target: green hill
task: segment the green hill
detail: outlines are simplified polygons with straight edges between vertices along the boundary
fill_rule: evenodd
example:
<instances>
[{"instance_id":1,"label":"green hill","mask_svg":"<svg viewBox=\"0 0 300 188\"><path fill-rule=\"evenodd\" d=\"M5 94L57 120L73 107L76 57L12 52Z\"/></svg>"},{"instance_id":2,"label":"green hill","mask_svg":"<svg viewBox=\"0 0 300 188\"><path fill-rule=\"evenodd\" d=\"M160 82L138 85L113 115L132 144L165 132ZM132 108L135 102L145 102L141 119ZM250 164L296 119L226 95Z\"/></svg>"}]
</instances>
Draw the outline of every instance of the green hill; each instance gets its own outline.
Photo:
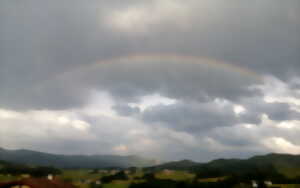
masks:
<instances>
[{"instance_id":1,"label":"green hill","mask_svg":"<svg viewBox=\"0 0 300 188\"><path fill-rule=\"evenodd\" d=\"M248 176L256 174L264 175L262 174L268 174L272 176L276 176L283 175L291 178L300 177L300 155L278 154L270 154L252 157L248 159L220 159L211 161L207 163L200 163L188 160L184 160L155 165L156 160L151 160L136 156L97 155L61 155L45 153L28 150L12 150L0 149L0 160L27 165L46 166L51 166L59 168L106 168L115 167L115 168L142 167L147 171L160 171L165 169L190 171L197 174L198 176L205 177L222 176L233 175L248 174ZM0 162L0 167L4 165Z\"/></svg>"},{"instance_id":2,"label":"green hill","mask_svg":"<svg viewBox=\"0 0 300 188\"><path fill-rule=\"evenodd\" d=\"M283 175L287 177L294 178L300 175L300 155L278 154L267 154L269 155L255 156L248 159L220 159L211 161L207 163L199 163L187 160L171 162L147 168L146 169L150 171L158 171L166 169L173 170L186 170L190 171L195 172L200 176L205 177L211 177L233 175L237 175L246 174L249 176L259 174L262 176L267 174L270 176L278 176Z\"/></svg>"}]
</instances>

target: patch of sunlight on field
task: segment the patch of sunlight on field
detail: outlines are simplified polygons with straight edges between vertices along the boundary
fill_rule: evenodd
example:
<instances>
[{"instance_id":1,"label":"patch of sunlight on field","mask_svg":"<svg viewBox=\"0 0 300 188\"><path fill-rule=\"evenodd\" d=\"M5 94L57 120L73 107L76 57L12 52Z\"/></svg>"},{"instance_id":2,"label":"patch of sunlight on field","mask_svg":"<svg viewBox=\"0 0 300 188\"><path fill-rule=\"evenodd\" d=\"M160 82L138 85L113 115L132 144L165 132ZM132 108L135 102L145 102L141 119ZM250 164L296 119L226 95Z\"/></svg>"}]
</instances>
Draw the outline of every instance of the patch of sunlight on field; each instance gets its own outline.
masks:
<instances>
[{"instance_id":1,"label":"patch of sunlight on field","mask_svg":"<svg viewBox=\"0 0 300 188\"><path fill-rule=\"evenodd\" d=\"M203 178L199 179L198 178L198 182L207 183L211 183L220 181L224 181L227 177L217 177L213 178L205 178L201 179Z\"/></svg>"},{"instance_id":2,"label":"patch of sunlight on field","mask_svg":"<svg viewBox=\"0 0 300 188\"><path fill-rule=\"evenodd\" d=\"M157 178L160 179L167 179L177 181L191 181L195 176L195 174L192 174L188 172L182 171L162 171L155 174L156 179Z\"/></svg>"}]
</instances>

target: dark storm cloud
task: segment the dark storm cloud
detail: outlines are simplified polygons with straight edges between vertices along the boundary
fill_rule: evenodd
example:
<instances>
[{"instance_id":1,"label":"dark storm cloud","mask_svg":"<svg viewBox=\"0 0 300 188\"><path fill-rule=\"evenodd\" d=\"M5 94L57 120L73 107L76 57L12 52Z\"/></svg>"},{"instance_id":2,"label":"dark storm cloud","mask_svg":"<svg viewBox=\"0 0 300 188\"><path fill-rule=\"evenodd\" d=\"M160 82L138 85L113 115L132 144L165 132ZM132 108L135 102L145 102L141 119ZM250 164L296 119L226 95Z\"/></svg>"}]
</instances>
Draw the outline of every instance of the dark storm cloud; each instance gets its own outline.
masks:
<instances>
[{"instance_id":1,"label":"dark storm cloud","mask_svg":"<svg viewBox=\"0 0 300 188\"><path fill-rule=\"evenodd\" d=\"M202 56L214 57L220 59L226 60L235 64L247 67L263 74L268 73L287 79L290 75L294 74L298 75L300 57L298 52L300 49L300 40L298 36L300 31L299 14L299 1L287 1L283 2L279 0L255 1L250 2L237 0L229 2L215 0L211 1L189 1L190 9L192 13L188 19L189 27L182 30L171 27L159 23L154 29L151 26L151 32L141 36L137 35L127 36L133 40L137 38L143 42L135 42L138 47L142 46L149 51L184 53ZM188 3L182 3L184 6Z\"/></svg>"},{"instance_id":2,"label":"dark storm cloud","mask_svg":"<svg viewBox=\"0 0 300 188\"><path fill-rule=\"evenodd\" d=\"M182 103L170 105L159 105L149 108L142 112L141 117L145 122L155 123L161 123L169 128L193 134L199 134L199 132L211 129L223 127L232 127L239 124L250 124L259 125L262 121L262 115L267 114L269 119L279 122L293 120L300 120L300 113L291 109L289 104L283 103L268 103L258 98L244 98L244 103L240 103L246 110L238 114L234 112L234 104L230 104L222 105L214 102L206 103ZM248 143L244 140L237 144ZM250 143L252 143L250 139Z\"/></svg>"},{"instance_id":3,"label":"dark storm cloud","mask_svg":"<svg viewBox=\"0 0 300 188\"><path fill-rule=\"evenodd\" d=\"M275 126L269 129L262 125L261 116L266 113L269 118L279 123L283 121L299 120L299 113L292 109L289 102L266 103L262 98L273 92L276 99L278 87L280 96L299 98L300 42L300 0L254 0L250 1L242 0L225 1L221 0L192 0L187 2L178 0L135 0L130 2L122 0L103 1L95 0L48 0L44 1L32 0L2 0L0 6L0 109L10 109L23 114L10 124L6 122L12 112L0 111L0 119L6 126L0 132L7 132L6 137L0 134L1 142L9 146L18 147L22 146L53 151L71 153L74 148L85 153L94 152L99 145L109 152L121 142L132 146L132 151L143 151L149 149L146 153L153 153L169 159L176 155L178 158L209 159L226 156L245 156L266 151L265 147L259 144L266 137L281 137L292 143L299 143L297 128L283 131ZM73 124L63 129L57 121L60 117L61 113L52 118L49 125L39 121L33 123L27 112L33 109L52 111L78 109L90 102L93 91L105 92L113 99L112 109L125 118L135 118L155 130L145 130L150 135L135 137L131 134L139 134L141 126L123 125L123 117L118 116L116 120L109 120L104 126L103 119L86 118L91 125L90 132L74 130ZM137 54L172 54L199 57L200 64L184 61L176 62L154 59L119 62L117 58ZM142 97L156 94L175 100L176 104L151 106L142 111L136 107L131 107L129 103L140 103ZM284 83L283 89L279 84L264 90L250 89L254 85L267 85L264 79L265 75L277 78L277 82ZM19 124L29 125L28 129L37 130L27 137L22 137L25 131L16 132ZM234 111L235 104L245 107L245 112L237 115ZM220 65L213 66L201 57L217 60ZM259 125L251 129L242 128L244 123ZM60 133L74 131L74 139ZM229 102L225 106L215 103L216 99ZM207 143L199 138L211 138L213 143ZM162 148L151 149L151 143ZM52 135L43 140L41 135ZM165 130L158 135L159 127ZM142 144L135 149L136 143ZM173 143L177 147L168 147ZM126 133L125 138L118 139ZM233 148L240 148L238 152Z\"/></svg>"},{"instance_id":4,"label":"dark storm cloud","mask_svg":"<svg viewBox=\"0 0 300 188\"><path fill-rule=\"evenodd\" d=\"M138 101L139 97L150 94L159 93L170 98L191 101L195 100L204 101L210 101L217 97L222 98L236 99L242 96L246 96L255 94L258 92L253 92L247 88L249 85L261 82L255 78L244 75L238 72L233 72L231 69L225 70L219 67L214 67L210 66L210 61L200 59L198 61L206 64L196 64L185 61L176 62L160 61L153 60L151 63L151 57L149 62L138 61L131 63L113 63L110 65L101 65L96 69L84 74L82 78L95 87L106 89L117 99L125 101L134 102Z\"/></svg>"},{"instance_id":5,"label":"dark storm cloud","mask_svg":"<svg viewBox=\"0 0 300 188\"><path fill-rule=\"evenodd\" d=\"M153 107L143 112L142 119L147 122L160 122L167 125L169 128L181 131L198 134L200 130L201 131L209 129L212 129L216 127L231 126L235 125L238 121L231 105L221 106L217 104L213 103L183 103L185 104L179 103L181 104L167 105L161 105Z\"/></svg>"},{"instance_id":6,"label":"dark storm cloud","mask_svg":"<svg viewBox=\"0 0 300 188\"><path fill-rule=\"evenodd\" d=\"M249 121L255 124L259 124L262 114L266 114L272 120L282 122L280 121L295 120L300 120L300 113L296 111L292 110L290 105L286 103L280 103L276 102L272 103L268 103L263 100L260 98L252 98L248 99L245 99L241 104L245 107L246 111L245 113L240 116L245 120L251 120Z\"/></svg>"},{"instance_id":7,"label":"dark storm cloud","mask_svg":"<svg viewBox=\"0 0 300 188\"><path fill-rule=\"evenodd\" d=\"M66 108L79 105L85 102L86 98L87 92L82 93L81 90L87 88L79 83L56 83L54 85L43 85L44 90L36 92L36 88L40 83L51 84L48 80L78 66L87 65L94 62L99 59L104 59L108 57L117 56L128 53L125 47L126 42L118 42L119 40L110 35L111 32L101 28L100 12L101 12L99 1L51 1L41 2L33 0L27 1L2 1L0 8L0 23L1 27L0 36L0 55L1 59L0 68L0 80L1 90L0 99L2 106L10 108Z\"/></svg>"},{"instance_id":8,"label":"dark storm cloud","mask_svg":"<svg viewBox=\"0 0 300 188\"><path fill-rule=\"evenodd\" d=\"M110 93L118 98L130 98L155 91L162 85L156 84L161 81L152 77L164 77L160 73L152 72L143 79L150 81L144 87L132 81L141 79L141 74L135 72L133 67L128 68L129 72L122 78L125 83L119 82L111 82L103 88L97 84L90 85L81 80L76 80L71 83L56 83L61 86L52 87L45 82L44 89L38 93L32 88L64 72L69 71L79 66L87 66L96 61L128 54L151 53L175 53L211 57L237 64L262 74L267 73L274 74L279 77L297 72L299 63L299 35L300 23L296 18L299 14L299 1L256 1L251 3L244 1L225 2L219 1L192 1L188 3L176 2L186 8L188 14L187 19L188 25L181 30L171 26L174 22L161 24L157 21L156 27L152 27L151 32L129 35L117 29L107 27L105 20L105 15L116 11L120 13L128 7L138 5L142 7L152 6L152 2L138 1L129 4L122 1L111 1L104 4L99 1L47 1L42 3L33 0L21 1L1 1L0 36L1 43L0 48L1 62L0 66L1 88L0 100L2 105L11 108L66 108L83 104L88 90L98 88L106 90L109 86ZM176 94L181 96L193 93L198 96L199 92L192 92L188 85L196 85L196 79L205 80L203 88L210 88L203 91L203 95L215 97L223 96L226 98L245 95L248 91L240 92L241 85L246 86L253 82L242 82L238 79L222 75L227 83L216 84L222 80L203 72L200 77L196 76L192 81L179 78L181 83L174 86L167 81L174 82L174 78L170 80L165 79L165 91L170 95ZM120 72L116 66L108 75L118 76ZM207 12L198 15L197 7L205 7ZM94 80L104 79L101 77L95 76ZM192 76L198 72L191 72ZM179 18L177 22L183 22Z\"/></svg>"}]
</instances>

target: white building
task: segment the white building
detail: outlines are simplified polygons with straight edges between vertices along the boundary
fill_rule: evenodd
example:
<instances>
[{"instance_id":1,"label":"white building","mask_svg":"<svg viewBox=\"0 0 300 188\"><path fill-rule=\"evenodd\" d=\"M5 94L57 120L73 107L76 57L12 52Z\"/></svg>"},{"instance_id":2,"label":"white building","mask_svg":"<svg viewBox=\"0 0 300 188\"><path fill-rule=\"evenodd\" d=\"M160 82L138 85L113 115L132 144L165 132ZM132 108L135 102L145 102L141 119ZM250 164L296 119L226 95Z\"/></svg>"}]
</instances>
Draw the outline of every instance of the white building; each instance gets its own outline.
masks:
<instances>
[{"instance_id":1,"label":"white building","mask_svg":"<svg viewBox=\"0 0 300 188\"><path fill-rule=\"evenodd\" d=\"M250 181L252 182L252 187L254 188L258 188L258 183L254 180Z\"/></svg>"},{"instance_id":2,"label":"white building","mask_svg":"<svg viewBox=\"0 0 300 188\"><path fill-rule=\"evenodd\" d=\"M49 180L53 180L53 175L52 174L48 174L47 179Z\"/></svg>"},{"instance_id":3,"label":"white building","mask_svg":"<svg viewBox=\"0 0 300 188\"><path fill-rule=\"evenodd\" d=\"M270 181L264 181L264 184L267 186L272 186L272 182Z\"/></svg>"}]
</instances>

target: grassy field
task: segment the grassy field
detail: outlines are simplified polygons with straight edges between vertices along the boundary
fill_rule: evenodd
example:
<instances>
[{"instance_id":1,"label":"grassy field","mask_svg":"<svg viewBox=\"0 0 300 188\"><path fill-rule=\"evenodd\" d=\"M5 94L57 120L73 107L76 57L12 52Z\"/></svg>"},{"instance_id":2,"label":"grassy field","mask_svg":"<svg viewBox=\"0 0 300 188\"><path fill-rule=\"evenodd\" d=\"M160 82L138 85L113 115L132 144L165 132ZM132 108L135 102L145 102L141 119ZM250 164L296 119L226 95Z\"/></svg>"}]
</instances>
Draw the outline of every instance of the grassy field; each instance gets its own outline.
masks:
<instances>
[{"instance_id":1,"label":"grassy field","mask_svg":"<svg viewBox=\"0 0 300 188\"><path fill-rule=\"evenodd\" d=\"M172 171L166 172L162 171L155 174L155 176L156 178L161 179L168 179L176 181L191 181L195 176L196 175L183 171Z\"/></svg>"},{"instance_id":2,"label":"grassy field","mask_svg":"<svg viewBox=\"0 0 300 188\"><path fill-rule=\"evenodd\" d=\"M99 179L104 175L100 173L95 174L91 173L91 170L82 169L78 169L76 170L64 170L60 176L59 177L63 179L68 181L73 182L74 185L80 188L88 188L90 187L89 184L83 182L81 181L91 180L95 180Z\"/></svg>"},{"instance_id":3,"label":"grassy field","mask_svg":"<svg viewBox=\"0 0 300 188\"><path fill-rule=\"evenodd\" d=\"M61 178L72 181L74 185L78 186L80 188L89 188L89 185L78 180L93 180L100 179L105 174L96 173L98 174L92 174L91 175L90 170L64 170L62 175L60 175ZM155 177L159 179L168 179L176 181L192 181L192 180L195 176L196 175L187 172L181 171L162 171L155 174ZM103 188L127 188L129 187L131 183L141 183L146 181L142 179L138 180L134 178L139 177L141 177L145 174L141 171L138 171L134 174L130 174L129 176L129 180L116 180L110 183L104 184L103 183Z\"/></svg>"},{"instance_id":4,"label":"grassy field","mask_svg":"<svg viewBox=\"0 0 300 188\"><path fill-rule=\"evenodd\" d=\"M285 176L289 178L295 178L299 176L300 176L300 168L277 168L279 172L283 174Z\"/></svg>"},{"instance_id":5,"label":"grassy field","mask_svg":"<svg viewBox=\"0 0 300 188\"><path fill-rule=\"evenodd\" d=\"M215 182L222 181L226 179L228 177L217 177L215 178L208 178L198 179L199 182L206 183L213 182L211 183Z\"/></svg>"},{"instance_id":6,"label":"grassy field","mask_svg":"<svg viewBox=\"0 0 300 188\"><path fill-rule=\"evenodd\" d=\"M117 180L119 181L114 181L111 183L107 184L103 184L103 188L128 188L130 186L131 182L129 181L123 181Z\"/></svg>"},{"instance_id":7,"label":"grassy field","mask_svg":"<svg viewBox=\"0 0 300 188\"><path fill-rule=\"evenodd\" d=\"M62 174L60 176L61 178L66 179L78 180L83 179L87 180L88 179L98 179L102 177L103 175L99 173L95 174L90 173L90 170L82 169L78 170L64 170Z\"/></svg>"},{"instance_id":8,"label":"grassy field","mask_svg":"<svg viewBox=\"0 0 300 188\"><path fill-rule=\"evenodd\" d=\"M75 187L82 188L90 188L90 185L88 184L82 184L78 183L73 185L77 186Z\"/></svg>"},{"instance_id":9,"label":"grassy field","mask_svg":"<svg viewBox=\"0 0 300 188\"><path fill-rule=\"evenodd\" d=\"M62 178L72 180L75 185L81 188L87 188L90 186L89 185L75 180L82 180L82 179L86 180L88 179L93 180L101 178L104 175L99 173L95 174L91 174L89 170L65 170L61 176ZM167 171L161 171L156 173L155 176L158 179L165 179L177 181L191 181L195 178L195 174L183 171L171 171L165 170ZM142 179L139 180L133 179L137 177L141 177L145 174L141 171L138 171L134 174L130 174L129 176L129 180L116 180L112 182L107 184L103 184L103 188L127 188L129 187L131 183L141 183L145 181L147 181ZM218 178L213 178L201 179L198 181L205 182L215 182L219 181L224 180L225 177L220 177Z\"/></svg>"},{"instance_id":10,"label":"grassy field","mask_svg":"<svg viewBox=\"0 0 300 188\"><path fill-rule=\"evenodd\" d=\"M300 184L275 184L270 187L270 188L274 187L287 188L300 188Z\"/></svg>"},{"instance_id":11,"label":"grassy field","mask_svg":"<svg viewBox=\"0 0 300 188\"><path fill-rule=\"evenodd\" d=\"M96 182L94 181L101 179L102 176L110 175L110 173L91 173L91 170L83 169L79 169L75 170L63 170L61 175L59 177L65 180L72 182L76 187L81 188L90 188L91 186L89 182L90 181ZM142 178L144 176L144 172L141 170L139 170L134 173L128 174L129 180L115 180L110 183L104 184L101 186L104 188L129 188L132 183L142 183L146 181L146 180ZM183 181L190 182L194 180L195 174L183 171L163 170L154 174L157 179L171 180L176 181ZM198 182L207 183L211 183L225 180L228 177L217 177L213 178L201 178L197 179ZM18 176L0 175L0 181L10 181L20 179L24 176ZM300 188L300 185L294 184L275 184L269 187L271 188L273 187L288 188ZM292 175L293 170L285 169L285 173L291 173L290 176ZM249 187L246 184L245 187Z\"/></svg>"},{"instance_id":12,"label":"grassy field","mask_svg":"<svg viewBox=\"0 0 300 188\"><path fill-rule=\"evenodd\" d=\"M11 181L19 179L19 177L9 175L8 177L8 175L4 175L0 174L0 182Z\"/></svg>"}]
</instances>

